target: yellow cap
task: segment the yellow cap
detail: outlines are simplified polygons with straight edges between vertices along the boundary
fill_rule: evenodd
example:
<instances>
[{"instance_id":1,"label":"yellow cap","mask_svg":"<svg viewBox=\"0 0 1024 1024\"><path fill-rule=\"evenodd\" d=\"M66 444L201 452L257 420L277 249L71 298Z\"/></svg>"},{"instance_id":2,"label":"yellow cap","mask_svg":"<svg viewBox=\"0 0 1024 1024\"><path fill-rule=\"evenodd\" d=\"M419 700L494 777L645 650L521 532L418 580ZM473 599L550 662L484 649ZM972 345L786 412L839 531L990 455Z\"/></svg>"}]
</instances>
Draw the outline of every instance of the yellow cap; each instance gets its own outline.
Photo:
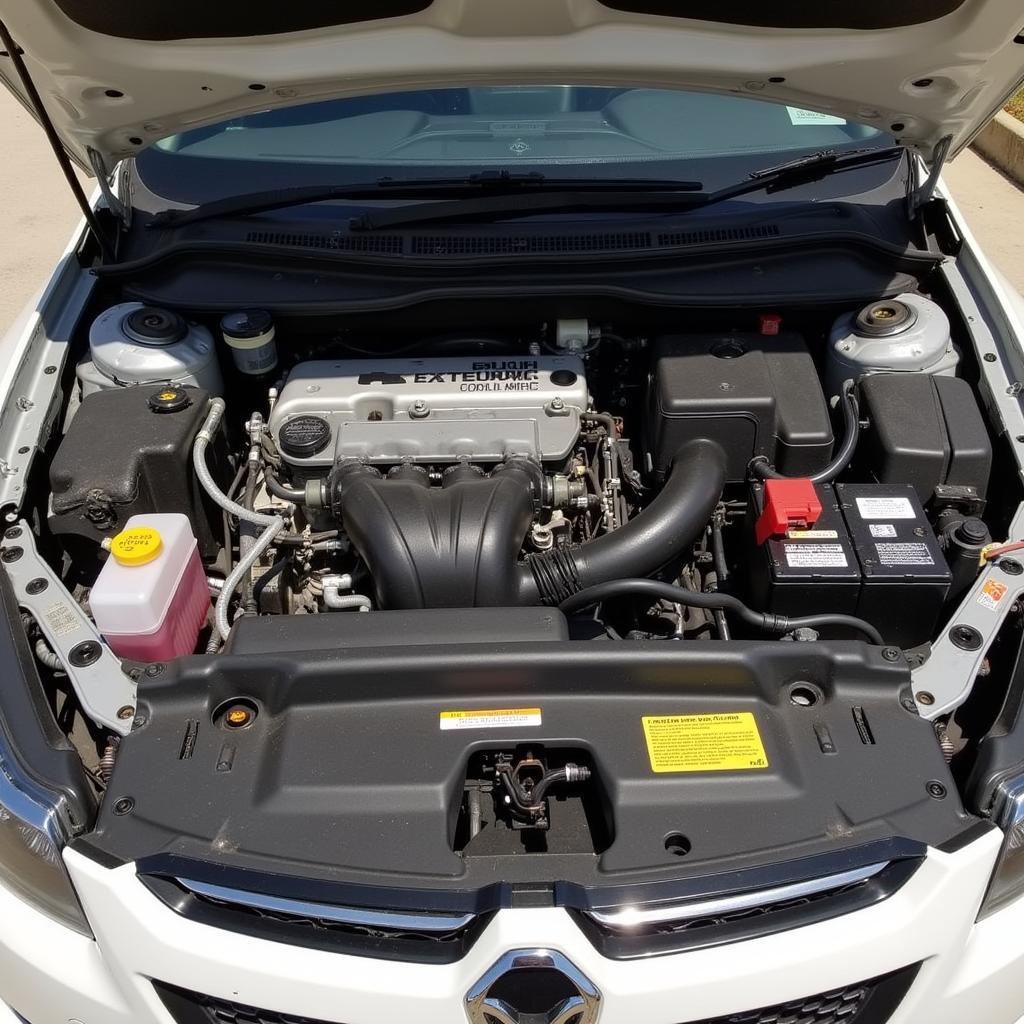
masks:
<instances>
[{"instance_id":1,"label":"yellow cap","mask_svg":"<svg viewBox=\"0 0 1024 1024\"><path fill-rule=\"evenodd\" d=\"M153 561L159 554L162 549L162 539L157 529L142 526L130 528L123 531L113 538L110 548L111 554L119 564L127 566L141 566Z\"/></svg>"}]
</instances>

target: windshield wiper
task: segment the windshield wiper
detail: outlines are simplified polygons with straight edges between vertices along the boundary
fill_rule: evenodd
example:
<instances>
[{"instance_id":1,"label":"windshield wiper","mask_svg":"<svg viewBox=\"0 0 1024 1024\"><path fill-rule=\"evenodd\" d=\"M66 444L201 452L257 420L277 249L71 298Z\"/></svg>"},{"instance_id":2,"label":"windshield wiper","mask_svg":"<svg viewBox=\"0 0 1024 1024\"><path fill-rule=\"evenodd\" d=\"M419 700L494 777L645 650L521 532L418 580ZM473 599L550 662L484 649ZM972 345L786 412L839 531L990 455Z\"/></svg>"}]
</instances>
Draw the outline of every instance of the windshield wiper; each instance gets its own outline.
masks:
<instances>
[{"instance_id":1,"label":"windshield wiper","mask_svg":"<svg viewBox=\"0 0 1024 1024\"><path fill-rule=\"evenodd\" d=\"M568 188L564 191L519 192L512 201L507 195L487 195L453 201L414 205L364 214L350 222L350 231L367 231L443 222L465 222L483 219L512 219L544 213L656 211L683 212L723 202L762 190L772 193L795 187L846 169L885 162L906 153L901 146L881 148L818 152L753 172L745 179L712 192L696 192L687 187L693 183L664 184L660 187L638 190L622 182L619 190L603 189L599 192Z\"/></svg>"},{"instance_id":2,"label":"windshield wiper","mask_svg":"<svg viewBox=\"0 0 1024 1024\"><path fill-rule=\"evenodd\" d=\"M156 213L148 225L153 228L177 228L203 221L248 215L307 204L337 200L359 201L401 198L426 199L437 197L520 196L526 193L546 194L619 192L623 190L660 193L667 190L692 192L701 190L701 182L638 178L554 178L538 173L521 173L504 170L490 170L468 176L439 178L399 178L383 177L374 182L327 186L323 185L302 186L250 193L212 201L187 210L170 209Z\"/></svg>"}]
</instances>

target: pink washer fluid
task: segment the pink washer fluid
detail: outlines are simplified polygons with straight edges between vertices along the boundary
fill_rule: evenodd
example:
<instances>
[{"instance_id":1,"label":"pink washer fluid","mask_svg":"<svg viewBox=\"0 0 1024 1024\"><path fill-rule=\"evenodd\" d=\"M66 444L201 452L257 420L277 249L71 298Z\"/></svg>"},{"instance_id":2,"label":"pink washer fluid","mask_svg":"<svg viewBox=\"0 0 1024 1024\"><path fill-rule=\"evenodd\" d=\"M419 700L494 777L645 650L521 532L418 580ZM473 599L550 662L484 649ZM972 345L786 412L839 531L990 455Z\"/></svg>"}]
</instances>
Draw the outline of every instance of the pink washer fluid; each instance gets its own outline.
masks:
<instances>
[{"instance_id":1,"label":"pink washer fluid","mask_svg":"<svg viewBox=\"0 0 1024 1024\"><path fill-rule=\"evenodd\" d=\"M195 537L187 517L180 514L133 515L122 531L108 543L110 556L103 566L90 595L90 605L97 628L118 658L145 662L166 660L193 654L211 605L208 586Z\"/></svg>"}]
</instances>

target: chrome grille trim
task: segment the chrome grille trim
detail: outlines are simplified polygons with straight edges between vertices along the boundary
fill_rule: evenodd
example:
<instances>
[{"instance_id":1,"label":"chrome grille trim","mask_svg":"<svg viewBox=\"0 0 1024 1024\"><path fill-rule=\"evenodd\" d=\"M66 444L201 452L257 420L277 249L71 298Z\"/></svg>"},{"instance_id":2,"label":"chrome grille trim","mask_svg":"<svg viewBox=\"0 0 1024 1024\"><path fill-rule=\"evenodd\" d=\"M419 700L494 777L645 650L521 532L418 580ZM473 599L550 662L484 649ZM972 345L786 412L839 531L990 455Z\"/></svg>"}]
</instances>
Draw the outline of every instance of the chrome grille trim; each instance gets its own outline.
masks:
<instances>
[{"instance_id":1,"label":"chrome grille trim","mask_svg":"<svg viewBox=\"0 0 1024 1024\"><path fill-rule=\"evenodd\" d=\"M182 887L197 896L254 910L357 927L373 928L402 932L436 933L440 934L460 931L473 923L476 918L475 914L440 914L368 909L284 898L179 877L175 880Z\"/></svg>"},{"instance_id":2,"label":"chrome grille trim","mask_svg":"<svg viewBox=\"0 0 1024 1024\"><path fill-rule=\"evenodd\" d=\"M888 866L888 862L882 862L844 872L766 889L755 890L709 899L653 906L631 906L605 910L589 910L586 915L600 926L614 932L626 932L650 926L669 924L680 924L697 919L733 914L766 907L791 900L818 895L867 880L877 875Z\"/></svg>"}]
</instances>

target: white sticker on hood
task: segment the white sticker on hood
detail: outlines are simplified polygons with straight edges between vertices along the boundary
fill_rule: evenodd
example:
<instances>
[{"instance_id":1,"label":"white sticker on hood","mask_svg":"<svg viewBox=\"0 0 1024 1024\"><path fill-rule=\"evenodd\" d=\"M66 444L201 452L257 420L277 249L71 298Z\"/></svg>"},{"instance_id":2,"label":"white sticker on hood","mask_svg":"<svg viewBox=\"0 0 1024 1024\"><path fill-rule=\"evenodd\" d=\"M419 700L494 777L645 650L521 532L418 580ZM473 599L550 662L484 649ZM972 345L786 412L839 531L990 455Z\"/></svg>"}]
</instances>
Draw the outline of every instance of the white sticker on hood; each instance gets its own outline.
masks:
<instances>
[{"instance_id":1,"label":"white sticker on hood","mask_svg":"<svg viewBox=\"0 0 1024 1024\"><path fill-rule=\"evenodd\" d=\"M843 118L814 111L787 106L786 109L793 126L806 125L844 125L848 122Z\"/></svg>"}]
</instances>

